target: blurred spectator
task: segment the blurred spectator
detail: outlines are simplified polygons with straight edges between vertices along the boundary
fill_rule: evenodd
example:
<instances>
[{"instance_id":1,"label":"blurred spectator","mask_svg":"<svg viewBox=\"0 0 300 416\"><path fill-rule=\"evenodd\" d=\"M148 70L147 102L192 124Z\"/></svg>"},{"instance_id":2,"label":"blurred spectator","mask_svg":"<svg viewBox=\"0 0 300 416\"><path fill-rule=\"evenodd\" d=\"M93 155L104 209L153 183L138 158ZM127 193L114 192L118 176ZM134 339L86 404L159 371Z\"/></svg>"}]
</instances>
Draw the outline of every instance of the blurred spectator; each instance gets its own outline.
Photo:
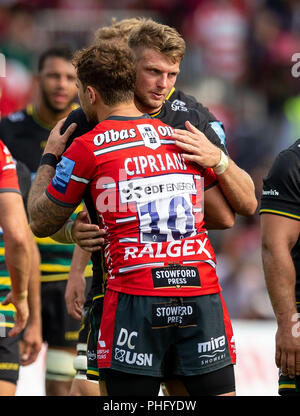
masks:
<instances>
[{"instance_id":1,"label":"blurred spectator","mask_svg":"<svg viewBox=\"0 0 300 416\"><path fill-rule=\"evenodd\" d=\"M203 53L204 72L227 80L234 81L240 80L244 75L246 70L245 52L248 27L249 13L244 1L214 0L212 1L201 1L199 6L189 15L185 19L183 25L183 31L187 41L197 47L199 52Z\"/></svg>"},{"instance_id":2,"label":"blurred spectator","mask_svg":"<svg viewBox=\"0 0 300 416\"><path fill-rule=\"evenodd\" d=\"M277 147L276 149L278 154L282 150L288 147L297 140L300 136L300 95L287 98L283 106L283 118L281 131L279 132L278 137Z\"/></svg>"},{"instance_id":3,"label":"blurred spectator","mask_svg":"<svg viewBox=\"0 0 300 416\"><path fill-rule=\"evenodd\" d=\"M9 24L4 35L1 39L0 47L1 51L6 57L8 59L12 59L20 61L27 69L32 70L34 63L34 49L35 39L34 34L35 24L34 17L29 8L17 5L17 6L11 8L8 16L9 18Z\"/></svg>"},{"instance_id":4,"label":"blurred spectator","mask_svg":"<svg viewBox=\"0 0 300 416\"><path fill-rule=\"evenodd\" d=\"M299 35L283 28L283 18L273 10L264 7L258 10L253 20L251 35L249 39L249 65L251 70L249 77L251 88L258 89L265 94L267 100L269 112L281 113L284 101L290 96L300 91L300 86L291 75L291 59L293 54L300 51L300 40Z\"/></svg>"},{"instance_id":5,"label":"blurred spectator","mask_svg":"<svg viewBox=\"0 0 300 416\"><path fill-rule=\"evenodd\" d=\"M299 26L298 31L292 31L292 26L295 30L295 22L292 11L297 8L299 14L299 7L294 1L289 1L285 3L279 2L275 5L270 3L270 7L264 6L258 10L253 20L253 28L249 43L250 47L249 59L251 70L249 85L264 94L268 108L268 112L272 120L270 127L277 126L274 136L272 154L273 156L286 147L292 144L296 139L300 137L300 118L299 114L300 96L300 86L298 78L292 76L292 56L300 51L300 47Z\"/></svg>"},{"instance_id":6,"label":"blurred spectator","mask_svg":"<svg viewBox=\"0 0 300 416\"><path fill-rule=\"evenodd\" d=\"M0 77L0 118L20 109L27 105L32 95L32 73L21 63L16 60L10 60L6 59L6 77Z\"/></svg>"},{"instance_id":7,"label":"blurred spectator","mask_svg":"<svg viewBox=\"0 0 300 416\"><path fill-rule=\"evenodd\" d=\"M63 9L67 9L71 10L71 9L75 10L90 9L100 9L101 5L101 1L97 0L85 0L84 2L81 0L58 0L57 3L57 7Z\"/></svg>"}]
</instances>

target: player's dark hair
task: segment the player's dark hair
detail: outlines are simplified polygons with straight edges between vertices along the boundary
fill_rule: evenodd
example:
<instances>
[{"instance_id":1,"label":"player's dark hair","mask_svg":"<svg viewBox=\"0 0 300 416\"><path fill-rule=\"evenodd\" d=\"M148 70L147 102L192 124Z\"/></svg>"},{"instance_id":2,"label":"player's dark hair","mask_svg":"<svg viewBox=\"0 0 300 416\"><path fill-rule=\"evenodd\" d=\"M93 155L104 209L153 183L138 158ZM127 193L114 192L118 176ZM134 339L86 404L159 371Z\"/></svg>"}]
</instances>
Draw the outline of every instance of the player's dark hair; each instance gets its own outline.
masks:
<instances>
[{"instance_id":1,"label":"player's dark hair","mask_svg":"<svg viewBox=\"0 0 300 416\"><path fill-rule=\"evenodd\" d=\"M95 88L100 94L105 105L113 105L120 102L128 102L133 99L136 76L134 53L125 45L121 45L110 42L99 42L97 46L92 46L76 53L73 60L73 64L77 69L77 75L84 88L91 86Z\"/></svg>"},{"instance_id":2,"label":"player's dark hair","mask_svg":"<svg viewBox=\"0 0 300 416\"><path fill-rule=\"evenodd\" d=\"M54 47L46 50L40 55L38 62L38 72L40 72L43 68L45 61L49 58L58 57L70 62L72 61L73 53L70 47Z\"/></svg>"}]
</instances>

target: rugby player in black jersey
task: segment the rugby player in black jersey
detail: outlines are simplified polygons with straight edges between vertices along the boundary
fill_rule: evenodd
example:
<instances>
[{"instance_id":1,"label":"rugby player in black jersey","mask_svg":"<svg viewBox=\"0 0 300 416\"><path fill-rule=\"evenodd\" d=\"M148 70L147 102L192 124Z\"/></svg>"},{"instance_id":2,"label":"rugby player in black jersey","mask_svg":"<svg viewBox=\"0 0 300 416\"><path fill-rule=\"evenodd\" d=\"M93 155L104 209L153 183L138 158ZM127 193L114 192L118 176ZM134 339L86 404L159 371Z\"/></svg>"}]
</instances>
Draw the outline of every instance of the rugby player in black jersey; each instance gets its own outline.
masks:
<instances>
[{"instance_id":1,"label":"rugby player in black jersey","mask_svg":"<svg viewBox=\"0 0 300 416\"><path fill-rule=\"evenodd\" d=\"M261 199L261 205L260 209L262 233L262 255L266 284L277 321L276 346L275 360L279 371L279 386L278 390L280 395L300 395L300 336L299 329L300 295L300 138L295 143L278 155L265 179Z\"/></svg>"},{"instance_id":2,"label":"rugby player in black jersey","mask_svg":"<svg viewBox=\"0 0 300 416\"><path fill-rule=\"evenodd\" d=\"M136 33L132 34L129 43L137 52L137 83L135 93L137 106L140 110L160 119L173 127L184 129L187 120L199 129L194 130L193 126L189 126L191 139L197 138L203 150L205 149L204 158L215 152L221 153L220 149L227 153L225 145L225 134L220 124L209 111L193 98L175 90L174 86L179 70L179 65L185 50L181 50L181 57L173 61L169 59L164 50L160 52L153 47L154 38L149 36L147 40L148 44L139 44L141 37L140 32L157 24L149 19L145 21L138 21L132 26L137 25ZM254 213L257 204L254 194L254 188L251 178L243 171L235 165L230 159L225 174L219 175L223 185L222 190L231 204L235 212L244 215L250 215ZM91 251L98 250L103 240L103 234L95 224L95 232L88 222L86 214L81 213L73 228L73 235L81 246ZM75 137L82 135L93 128L95 124L92 120L87 120L82 109L77 109L70 114L65 124L64 129L73 122L77 123L77 128L68 141L68 146ZM92 297L100 298L103 288L102 278L103 274L101 256L97 254L92 254L94 273L93 291L89 295L88 304ZM98 31L98 41L120 38L114 27L110 38L108 27ZM222 224L218 224L217 218L209 218L209 213L206 213L206 224L211 224L211 228L222 228ZM97 219L90 207L88 194L85 200L92 222L97 223ZM90 379L97 370L90 360L87 374ZM95 351L90 351L90 357L95 356ZM92 236L94 239L85 239ZM104 32L106 36L102 36Z\"/></svg>"},{"instance_id":3,"label":"rugby player in black jersey","mask_svg":"<svg viewBox=\"0 0 300 416\"><path fill-rule=\"evenodd\" d=\"M38 168L41 157L51 129L55 124L78 106L74 101L77 95L76 82L76 72L71 62L72 52L67 48L51 48L40 56L38 64L38 72L36 76L36 95L34 104L29 105L21 111L16 112L1 120L0 127L0 136L11 152L14 158L24 163L29 169L33 178ZM43 338L48 344L46 371L46 395L68 395L74 374L73 363L73 358L76 353L76 347L80 323L69 316L66 310L64 296L66 283L72 259L73 246L60 245L51 239L41 239L37 241L41 256L41 278ZM76 249L76 261L80 261L81 254L85 259L89 256L78 247Z\"/></svg>"}]
</instances>

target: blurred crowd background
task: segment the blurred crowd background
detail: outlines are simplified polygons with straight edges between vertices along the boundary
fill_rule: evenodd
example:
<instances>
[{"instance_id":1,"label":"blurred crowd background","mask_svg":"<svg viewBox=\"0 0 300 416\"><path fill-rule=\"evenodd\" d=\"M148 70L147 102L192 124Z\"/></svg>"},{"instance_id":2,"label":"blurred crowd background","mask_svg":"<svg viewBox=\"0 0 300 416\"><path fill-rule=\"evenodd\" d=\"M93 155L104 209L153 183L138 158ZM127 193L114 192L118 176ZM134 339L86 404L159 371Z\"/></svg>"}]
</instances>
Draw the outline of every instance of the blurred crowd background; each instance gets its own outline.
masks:
<instances>
[{"instance_id":1,"label":"blurred crowd background","mask_svg":"<svg viewBox=\"0 0 300 416\"><path fill-rule=\"evenodd\" d=\"M297 71L297 53L300 61L300 3L296 0L86 0L0 0L0 51L6 58L6 77L0 77L0 112L4 116L23 107L33 99L34 75L39 54L49 47L56 45L69 45L75 50L89 45L97 28L111 23L112 16L118 19L137 16L151 17L159 22L173 26L183 35L187 44L187 50L176 86L194 96L210 110L225 126L229 153L236 163L250 174L255 182L257 199L261 197L262 181L277 153L300 137L300 84ZM238 217L234 228L230 230L209 232L218 258L218 270L225 299L232 319L273 319L273 314L265 287L261 258L259 218L258 211L252 218Z\"/></svg>"}]
</instances>

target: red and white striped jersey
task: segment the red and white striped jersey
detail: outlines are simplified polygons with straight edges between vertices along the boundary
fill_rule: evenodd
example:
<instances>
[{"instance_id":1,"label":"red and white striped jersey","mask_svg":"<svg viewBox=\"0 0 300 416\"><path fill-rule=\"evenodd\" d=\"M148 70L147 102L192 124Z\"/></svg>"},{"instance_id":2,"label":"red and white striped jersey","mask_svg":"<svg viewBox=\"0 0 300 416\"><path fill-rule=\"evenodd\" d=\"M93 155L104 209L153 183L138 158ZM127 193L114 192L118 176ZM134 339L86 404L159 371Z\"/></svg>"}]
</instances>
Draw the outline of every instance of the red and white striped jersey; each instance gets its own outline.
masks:
<instances>
[{"instance_id":1,"label":"red and white striped jersey","mask_svg":"<svg viewBox=\"0 0 300 416\"><path fill-rule=\"evenodd\" d=\"M104 249L105 261L108 272L107 287L113 290L129 294L167 296L194 296L221 291L215 269L216 265L215 255L209 241L203 220L203 198L204 190L216 184L216 177L211 169L202 169L198 165L185 161L171 136L173 129L158 120L144 116L135 118L112 117L100 123L90 132L76 139L63 155L61 161L57 166L55 175L46 192L50 199L65 206L77 206L86 192L90 193L98 213L100 227L107 229L107 242Z\"/></svg>"}]
</instances>

